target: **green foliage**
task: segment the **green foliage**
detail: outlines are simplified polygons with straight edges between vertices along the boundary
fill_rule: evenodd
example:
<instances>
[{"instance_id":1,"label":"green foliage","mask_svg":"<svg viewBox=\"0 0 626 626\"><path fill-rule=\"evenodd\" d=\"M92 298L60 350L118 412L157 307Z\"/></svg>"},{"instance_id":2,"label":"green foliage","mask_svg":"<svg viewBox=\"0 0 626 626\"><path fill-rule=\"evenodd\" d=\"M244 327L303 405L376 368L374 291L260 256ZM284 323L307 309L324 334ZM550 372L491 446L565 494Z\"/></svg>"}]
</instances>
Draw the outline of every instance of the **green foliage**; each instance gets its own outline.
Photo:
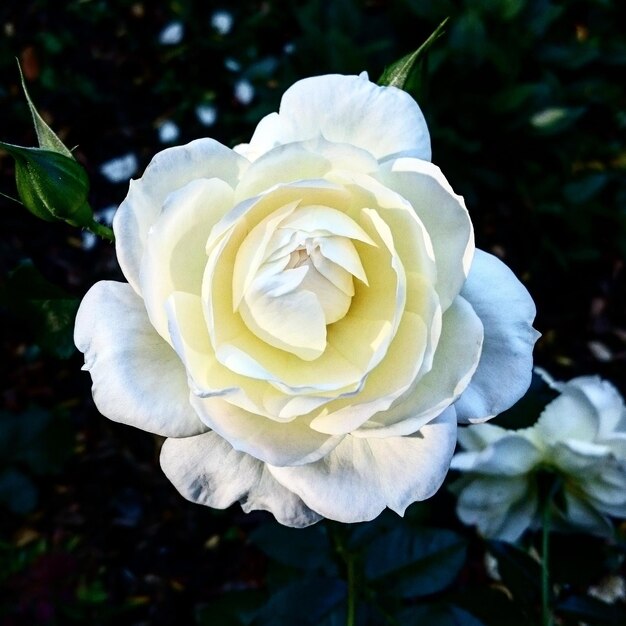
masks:
<instances>
[{"instance_id":1,"label":"green foliage","mask_svg":"<svg viewBox=\"0 0 626 626\"><path fill-rule=\"evenodd\" d=\"M5 286L2 299L11 312L28 325L38 345L48 352L59 358L69 358L75 351L73 336L74 319L79 305L79 300L67 294L60 288L48 282L30 261L24 261L11 273Z\"/></svg>"},{"instance_id":2,"label":"green foliage","mask_svg":"<svg viewBox=\"0 0 626 626\"><path fill-rule=\"evenodd\" d=\"M332 626L339 625L345 614L345 609L343 605L346 599L347 590L346 583L341 579L306 577L283 587L272 594L268 602L259 610L251 624L255 626L282 626L288 623L298 623L304 626Z\"/></svg>"},{"instance_id":3,"label":"green foliage","mask_svg":"<svg viewBox=\"0 0 626 626\"><path fill-rule=\"evenodd\" d=\"M419 101L420 91L420 87L424 86L426 82L425 78L427 54L432 45L443 35L448 18L446 18L417 50L407 55L387 68L385 70L378 81L379 85L394 87L405 90L413 94Z\"/></svg>"},{"instance_id":4,"label":"green foliage","mask_svg":"<svg viewBox=\"0 0 626 626\"><path fill-rule=\"evenodd\" d=\"M266 524L259 527L252 532L248 539L269 557L285 565L300 569L317 570L331 570L335 567L331 557L331 543L328 537L325 526L319 524L303 529L294 529L275 524Z\"/></svg>"},{"instance_id":5,"label":"green foliage","mask_svg":"<svg viewBox=\"0 0 626 626\"><path fill-rule=\"evenodd\" d=\"M72 452L69 425L66 418L60 414L55 415L36 407L32 407L19 415L0 411L0 504L16 514L25 514L34 510L38 501L38 490L34 480L35 476L45 476L58 472Z\"/></svg>"},{"instance_id":6,"label":"green foliage","mask_svg":"<svg viewBox=\"0 0 626 626\"><path fill-rule=\"evenodd\" d=\"M248 626L254 618L263 602L263 595L260 591L252 590L243 590L226 592L205 606L199 607L194 618L197 626L212 626L216 624L223 626Z\"/></svg>"},{"instance_id":7,"label":"green foliage","mask_svg":"<svg viewBox=\"0 0 626 626\"><path fill-rule=\"evenodd\" d=\"M345 624L349 608L348 594L357 598L356 623L379 624L395 623L391 615L397 613L403 624L419 623L419 619L430 617L433 624L468 626L480 626L480 622L467 611L446 600L431 601L450 588L466 562L466 540L449 529L431 528L390 515L381 515L377 520L348 527L332 522L318 524L301 530L285 528L274 522L262 525L250 534L249 540L269 558L267 595L263 601L254 593L233 593L206 607L198 618L198 624L208 623L209 615L219 615L223 623L263 625L293 623L332 626ZM246 607L245 615L238 612L242 605ZM420 598L419 609L411 604Z\"/></svg>"},{"instance_id":8,"label":"green foliage","mask_svg":"<svg viewBox=\"0 0 626 626\"><path fill-rule=\"evenodd\" d=\"M424 528L413 529L406 526L399 526L376 539L368 548L365 563L365 574L368 579L384 586L392 593L404 597L411 597L429 595L445 589L454 581L465 561L466 553L466 542L461 536L447 529Z\"/></svg>"}]
</instances>

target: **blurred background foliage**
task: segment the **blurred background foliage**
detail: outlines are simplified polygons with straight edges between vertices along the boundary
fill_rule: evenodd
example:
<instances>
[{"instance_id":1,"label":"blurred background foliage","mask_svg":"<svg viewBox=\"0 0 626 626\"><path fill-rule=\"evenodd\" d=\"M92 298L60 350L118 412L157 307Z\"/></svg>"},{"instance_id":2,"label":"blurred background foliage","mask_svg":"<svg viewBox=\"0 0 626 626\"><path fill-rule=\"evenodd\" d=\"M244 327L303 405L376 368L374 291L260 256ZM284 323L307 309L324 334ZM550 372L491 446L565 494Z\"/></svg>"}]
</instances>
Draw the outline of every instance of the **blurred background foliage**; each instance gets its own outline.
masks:
<instances>
[{"instance_id":1,"label":"blurred background foliage","mask_svg":"<svg viewBox=\"0 0 626 626\"><path fill-rule=\"evenodd\" d=\"M209 135L231 146L247 140L261 116L276 109L283 91L298 78L330 72L381 75L387 65L419 46L445 17L450 17L445 36L434 46L415 92L432 132L433 159L467 203L475 225L478 246L501 256L522 279L537 302L540 339L535 360L560 379L596 372L626 391L626 327L626 4L618 0L306 0L171 1L155 3L125 0L5 0L0 6L0 140L21 145L37 145L15 60L20 60L31 96L41 113L86 168L91 180L90 203L105 222L126 194L128 177L138 177L153 155L165 147ZM62 224L41 222L9 199L0 196L0 314L2 318L2 404L0 412L0 619L2 624L295 624L305 608L310 624L344 624L347 570L356 565L364 582L359 623L493 626L538 623L534 563L510 546L490 545L488 554L500 564L501 582L495 581L484 561L485 545L455 521L452 496L444 489L429 503L413 506L404 522L390 516L346 530L327 523L299 533L277 527L263 514L246 516L236 507L221 513L184 502L158 470L158 440L100 417L91 403L88 376L79 374L81 360L72 349L70 325L77 301L97 279L121 279L111 245ZM556 545L559 624L620 624L625 613L588 596L586 590L623 568L623 546L610 549L598 539L576 537ZM0 154L0 192L15 196L12 158ZM536 397L502 419L508 426L537 416Z\"/></svg>"}]
</instances>

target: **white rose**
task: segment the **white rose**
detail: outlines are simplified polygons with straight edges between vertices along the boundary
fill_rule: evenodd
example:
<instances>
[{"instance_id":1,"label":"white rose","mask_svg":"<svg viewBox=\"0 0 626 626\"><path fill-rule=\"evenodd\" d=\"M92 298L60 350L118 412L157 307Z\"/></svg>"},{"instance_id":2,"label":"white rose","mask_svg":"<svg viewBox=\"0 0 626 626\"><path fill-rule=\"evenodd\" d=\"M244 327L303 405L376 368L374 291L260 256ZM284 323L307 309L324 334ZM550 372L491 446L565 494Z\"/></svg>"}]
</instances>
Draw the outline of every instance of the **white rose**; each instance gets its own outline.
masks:
<instances>
[{"instance_id":1,"label":"white rose","mask_svg":"<svg viewBox=\"0 0 626 626\"><path fill-rule=\"evenodd\" d=\"M488 424L470 426L459 431L459 441L466 451L456 454L451 465L465 474L453 487L459 494L457 509L460 519L467 524L475 525L484 536L509 541L516 541L526 529L540 525L537 472L550 471L560 480L562 491L563 508L554 505L557 526L571 526L594 534L611 535L613 527L607 516L626 518L626 410L623 399L610 383L597 377L578 377L566 383L555 382L541 371L549 384L561 394L548 404L535 424L529 428L513 431Z\"/></svg>"},{"instance_id":2,"label":"white rose","mask_svg":"<svg viewBox=\"0 0 626 626\"><path fill-rule=\"evenodd\" d=\"M161 467L180 492L190 500L222 509L239 500L245 510L266 509L286 525L304 526L326 517L346 523L373 519L387 506L401 514L410 503L432 496L444 479L455 446L457 421L483 421L507 408L525 392L530 380L535 306L524 287L497 258L474 249L472 225L462 199L454 193L438 168L430 163L429 135L420 108L403 90L377 87L365 77L330 75L299 81L284 94L279 112L262 119L249 143L232 150L208 138L160 152L129 191L114 220L117 256L128 283L99 282L86 294L77 317L75 339L93 379L94 402L107 417L168 437L161 451Z\"/></svg>"}]
</instances>

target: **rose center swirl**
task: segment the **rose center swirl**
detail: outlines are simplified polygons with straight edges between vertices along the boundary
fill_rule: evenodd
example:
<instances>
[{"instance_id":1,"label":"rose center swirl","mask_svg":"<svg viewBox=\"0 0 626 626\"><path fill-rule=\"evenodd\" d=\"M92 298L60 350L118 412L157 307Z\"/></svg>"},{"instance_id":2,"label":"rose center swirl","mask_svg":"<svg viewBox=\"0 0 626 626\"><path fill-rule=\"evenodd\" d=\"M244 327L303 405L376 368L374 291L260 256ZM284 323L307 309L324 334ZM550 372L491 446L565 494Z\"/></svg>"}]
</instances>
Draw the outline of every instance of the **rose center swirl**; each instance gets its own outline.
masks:
<instances>
[{"instance_id":1,"label":"rose center swirl","mask_svg":"<svg viewBox=\"0 0 626 626\"><path fill-rule=\"evenodd\" d=\"M244 241L237 256L235 275L239 276L238 268L247 267L243 281L234 281L235 306L249 330L265 343L293 354L305 360L313 360L322 355L326 347L327 326L341 320L348 314L355 291L354 277L367 285L367 277L353 240L375 245L363 229L344 213L333 208L321 206L296 207L296 203L282 208L253 228ZM249 263L252 255L256 262Z\"/></svg>"}]
</instances>

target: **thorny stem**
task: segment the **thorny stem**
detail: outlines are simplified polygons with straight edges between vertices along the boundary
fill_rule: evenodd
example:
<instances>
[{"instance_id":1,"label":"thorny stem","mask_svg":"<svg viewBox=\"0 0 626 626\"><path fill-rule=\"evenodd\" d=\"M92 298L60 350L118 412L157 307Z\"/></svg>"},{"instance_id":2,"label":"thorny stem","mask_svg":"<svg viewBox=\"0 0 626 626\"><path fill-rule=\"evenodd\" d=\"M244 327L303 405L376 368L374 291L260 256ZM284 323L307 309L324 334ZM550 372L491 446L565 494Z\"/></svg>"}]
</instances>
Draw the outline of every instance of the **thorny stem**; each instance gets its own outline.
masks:
<instances>
[{"instance_id":1,"label":"thorny stem","mask_svg":"<svg viewBox=\"0 0 626 626\"><path fill-rule=\"evenodd\" d=\"M90 224L86 227L89 231L102 238L111 242L114 242L115 240L114 234L112 229L106 226L101 224L94 220L92 220Z\"/></svg>"}]
</instances>

